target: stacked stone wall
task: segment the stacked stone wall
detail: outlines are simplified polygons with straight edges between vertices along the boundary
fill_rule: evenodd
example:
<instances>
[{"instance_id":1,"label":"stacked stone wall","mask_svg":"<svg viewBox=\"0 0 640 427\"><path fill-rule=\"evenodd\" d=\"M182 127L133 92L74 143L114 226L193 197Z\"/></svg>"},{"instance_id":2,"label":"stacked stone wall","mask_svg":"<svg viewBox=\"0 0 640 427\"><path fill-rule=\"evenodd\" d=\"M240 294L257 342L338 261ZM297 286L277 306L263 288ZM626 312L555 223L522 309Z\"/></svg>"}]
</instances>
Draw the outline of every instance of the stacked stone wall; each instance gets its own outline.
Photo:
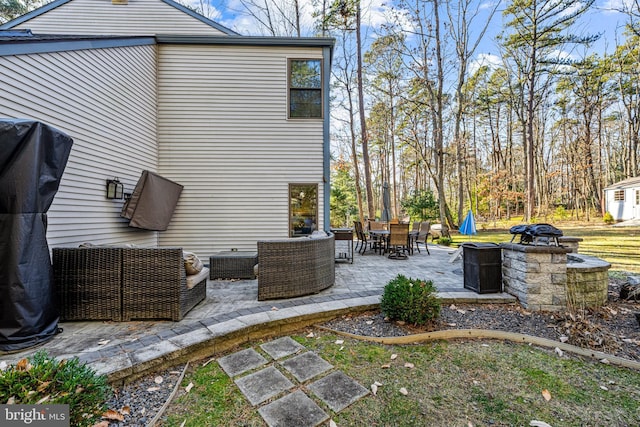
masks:
<instances>
[{"instance_id":1,"label":"stacked stone wall","mask_svg":"<svg viewBox=\"0 0 640 427\"><path fill-rule=\"evenodd\" d=\"M553 246L541 246L514 244L501 244L503 251L503 265L502 270L504 287L505 291L517 297L521 304L528 309L538 311L557 311L564 310L567 305L567 253L570 249Z\"/></svg>"},{"instance_id":2,"label":"stacked stone wall","mask_svg":"<svg viewBox=\"0 0 640 427\"><path fill-rule=\"evenodd\" d=\"M609 279L608 275L609 263L598 258L581 255L579 262L569 263L567 271L567 292L568 302L571 307L576 309L591 308L598 308L605 304L607 300Z\"/></svg>"}]
</instances>

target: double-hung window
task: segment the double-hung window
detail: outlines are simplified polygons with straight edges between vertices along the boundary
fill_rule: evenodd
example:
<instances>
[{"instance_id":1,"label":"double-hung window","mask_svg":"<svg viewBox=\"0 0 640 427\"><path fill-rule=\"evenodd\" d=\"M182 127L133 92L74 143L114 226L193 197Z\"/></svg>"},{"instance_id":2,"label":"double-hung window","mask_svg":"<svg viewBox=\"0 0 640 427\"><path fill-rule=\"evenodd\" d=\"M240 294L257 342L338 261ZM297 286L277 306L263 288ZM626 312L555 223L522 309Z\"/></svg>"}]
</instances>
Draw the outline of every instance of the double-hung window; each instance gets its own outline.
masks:
<instances>
[{"instance_id":1,"label":"double-hung window","mask_svg":"<svg viewBox=\"0 0 640 427\"><path fill-rule=\"evenodd\" d=\"M288 98L289 103L288 108L288 117L295 119L323 118L322 85L322 60L318 59L289 59L288 86Z\"/></svg>"}]
</instances>

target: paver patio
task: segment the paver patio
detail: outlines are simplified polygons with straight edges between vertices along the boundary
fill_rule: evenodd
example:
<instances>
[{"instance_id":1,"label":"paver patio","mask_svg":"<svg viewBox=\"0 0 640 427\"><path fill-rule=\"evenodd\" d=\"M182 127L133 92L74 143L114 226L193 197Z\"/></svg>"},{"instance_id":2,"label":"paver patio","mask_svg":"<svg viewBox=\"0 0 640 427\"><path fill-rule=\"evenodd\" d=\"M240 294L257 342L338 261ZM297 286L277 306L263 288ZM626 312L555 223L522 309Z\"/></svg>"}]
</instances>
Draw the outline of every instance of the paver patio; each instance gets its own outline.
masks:
<instances>
[{"instance_id":1,"label":"paver patio","mask_svg":"<svg viewBox=\"0 0 640 427\"><path fill-rule=\"evenodd\" d=\"M65 331L43 345L12 354L0 354L0 360L10 364L41 349L47 350L51 355L63 357L77 356L101 373L110 373L147 363L155 358L171 359L171 354L178 352L187 353L191 347L240 329L250 327L258 327L261 323L322 312L361 306L371 306L378 303L385 285L398 274L433 281L441 298L454 302L494 302L515 301L514 297L507 294L478 294L464 288L461 259L449 262L454 248L429 244L431 255L417 252L406 260L395 260L369 252L365 255L355 254L354 264L337 262L335 285L315 295L296 298L267 301L257 301L257 280L209 280L207 286L207 299L197 306L180 322L160 321L104 322L100 321L66 322L58 324ZM199 254L204 259L209 254Z\"/></svg>"}]
</instances>

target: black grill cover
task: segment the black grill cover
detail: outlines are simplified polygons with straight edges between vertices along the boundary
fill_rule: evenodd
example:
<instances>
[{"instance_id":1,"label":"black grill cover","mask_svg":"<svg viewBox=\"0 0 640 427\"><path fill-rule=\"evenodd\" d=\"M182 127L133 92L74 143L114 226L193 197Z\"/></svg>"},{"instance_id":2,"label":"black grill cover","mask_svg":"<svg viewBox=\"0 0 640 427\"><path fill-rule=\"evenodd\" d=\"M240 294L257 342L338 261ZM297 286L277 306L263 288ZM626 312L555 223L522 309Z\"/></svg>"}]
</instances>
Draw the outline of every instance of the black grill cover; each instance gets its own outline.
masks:
<instances>
[{"instance_id":1,"label":"black grill cover","mask_svg":"<svg viewBox=\"0 0 640 427\"><path fill-rule=\"evenodd\" d=\"M69 136L45 124L29 120L0 118L0 351L14 351L42 343L53 337L58 329L57 325L59 318L56 306L52 277L53 273L46 236L47 212L59 187L60 181L69 156L73 141Z\"/></svg>"}]
</instances>

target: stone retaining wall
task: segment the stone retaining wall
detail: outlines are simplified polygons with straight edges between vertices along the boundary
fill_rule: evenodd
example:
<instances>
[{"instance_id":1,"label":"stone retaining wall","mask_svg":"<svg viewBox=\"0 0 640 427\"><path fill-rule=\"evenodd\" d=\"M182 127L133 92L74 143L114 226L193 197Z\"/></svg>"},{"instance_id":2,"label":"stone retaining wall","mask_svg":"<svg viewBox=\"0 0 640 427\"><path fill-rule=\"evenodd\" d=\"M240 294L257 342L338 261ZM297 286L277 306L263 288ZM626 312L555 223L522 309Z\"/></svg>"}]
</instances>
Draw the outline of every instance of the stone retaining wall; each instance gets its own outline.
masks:
<instances>
[{"instance_id":1,"label":"stone retaining wall","mask_svg":"<svg viewBox=\"0 0 640 427\"><path fill-rule=\"evenodd\" d=\"M502 273L505 292L509 293L517 297L520 302L525 308L538 311L557 311L567 309L567 254L572 250L564 247L527 245L508 243L504 243L500 245L503 250L503 260Z\"/></svg>"},{"instance_id":2,"label":"stone retaining wall","mask_svg":"<svg viewBox=\"0 0 640 427\"><path fill-rule=\"evenodd\" d=\"M609 283L608 270L611 266L611 264L599 258L583 255L578 256L571 254L567 256L571 258L567 268L567 292L568 302L572 307L577 309L588 308L598 308L606 303L608 295L608 285Z\"/></svg>"}]
</instances>

